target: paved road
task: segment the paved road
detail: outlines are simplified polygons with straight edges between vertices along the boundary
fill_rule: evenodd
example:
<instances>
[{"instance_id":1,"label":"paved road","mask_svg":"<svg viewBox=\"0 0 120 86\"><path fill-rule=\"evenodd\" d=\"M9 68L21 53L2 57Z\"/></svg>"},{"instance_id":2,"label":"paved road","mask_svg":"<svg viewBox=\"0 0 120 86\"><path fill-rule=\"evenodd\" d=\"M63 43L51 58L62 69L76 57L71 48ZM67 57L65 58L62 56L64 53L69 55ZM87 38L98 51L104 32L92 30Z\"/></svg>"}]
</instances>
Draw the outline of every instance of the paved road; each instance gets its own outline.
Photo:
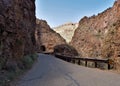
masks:
<instances>
[{"instance_id":1,"label":"paved road","mask_svg":"<svg viewBox=\"0 0 120 86\"><path fill-rule=\"evenodd\" d=\"M118 74L112 73L107 71L103 71L98 69L93 69L87 68L73 64L65 62L59 59L55 58L52 56L51 56L40 54L38 60L38 61L29 72L16 83L17 85L15 86L120 86L120 75Z\"/></svg>"}]
</instances>

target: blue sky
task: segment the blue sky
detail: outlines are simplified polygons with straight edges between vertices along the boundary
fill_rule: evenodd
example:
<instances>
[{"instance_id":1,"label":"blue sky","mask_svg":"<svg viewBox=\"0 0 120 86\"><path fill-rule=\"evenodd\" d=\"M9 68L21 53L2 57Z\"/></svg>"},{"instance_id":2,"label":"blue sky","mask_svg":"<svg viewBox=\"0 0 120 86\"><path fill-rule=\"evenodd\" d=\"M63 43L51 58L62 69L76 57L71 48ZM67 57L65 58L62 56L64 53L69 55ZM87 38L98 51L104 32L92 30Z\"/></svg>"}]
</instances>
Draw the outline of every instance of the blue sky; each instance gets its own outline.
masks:
<instances>
[{"instance_id":1,"label":"blue sky","mask_svg":"<svg viewBox=\"0 0 120 86\"><path fill-rule=\"evenodd\" d=\"M85 16L91 16L95 14L95 15L99 13L112 6L115 0L36 0L36 17L40 19L46 20L51 27L53 27L63 24L67 22L79 22L80 19Z\"/></svg>"}]
</instances>

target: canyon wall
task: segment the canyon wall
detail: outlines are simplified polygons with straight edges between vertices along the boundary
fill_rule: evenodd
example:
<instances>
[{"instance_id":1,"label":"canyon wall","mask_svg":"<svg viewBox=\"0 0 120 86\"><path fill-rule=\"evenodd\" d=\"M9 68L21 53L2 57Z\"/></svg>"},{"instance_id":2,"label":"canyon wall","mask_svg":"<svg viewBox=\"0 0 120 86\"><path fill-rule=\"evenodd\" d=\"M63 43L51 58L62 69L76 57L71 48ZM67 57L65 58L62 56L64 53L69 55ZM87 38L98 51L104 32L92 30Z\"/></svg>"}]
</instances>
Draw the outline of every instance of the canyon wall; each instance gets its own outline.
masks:
<instances>
[{"instance_id":1,"label":"canyon wall","mask_svg":"<svg viewBox=\"0 0 120 86\"><path fill-rule=\"evenodd\" d=\"M74 35L70 44L75 47L77 51L81 54L82 54L83 57L105 57L107 58L114 57L116 53L116 51L120 51L115 48L120 47L119 37L120 35L119 28L120 12L120 0L116 0L113 6L114 7L109 8L103 12L98 14L99 15L94 15L91 17L86 17L86 16L80 20L78 28L76 29ZM112 44L115 42L116 43L118 44L114 45ZM112 41L114 40L114 41L113 43ZM118 56L120 53L120 52L117 53L119 53Z\"/></svg>"},{"instance_id":2,"label":"canyon wall","mask_svg":"<svg viewBox=\"0 0 120 86\"><path fill-rule=\"evenodd\" d=\"M64 44L66 44L66 41L63 39L65 38L63 38L57 33L53 30L52 30L45 20L41 20L37 19L36 21L37 27L36 26L36 30L35 34L36 32L37 48L39 53L41 49L40 50L41 46L45 46L46 49L44 50L47 52L53 52L54 51L54 47L57 45Z\"/></svg>"},{"instance_id":3,"label":"canyon wall","mask_svg":"<svg viewBox=\"0 0 120 86\"><path fill-rule=\"evenodd\" d=\"M0 0L0 66L2 65L7 66L14 65L18 65L19 60L22 58L26 55L34 53L34 47L36 43L35 40L35 36L34 36L36 24L35 11L35 0ZM1 69L3 66L0 68Z\"/></svg>"},{"instance_id":4,"label":"canyon wall","mask_svg":"<svg viewBox=\"0 0 120 86\"><path fill-rule=\"evenodd\" d=\"M78 23L68 23L61 25L57 27L53 28L53 30L60 34L66 41L68 43L71 41L74 34L74 32L77 28L78 27Z\"/></svg>"}]
</instances>

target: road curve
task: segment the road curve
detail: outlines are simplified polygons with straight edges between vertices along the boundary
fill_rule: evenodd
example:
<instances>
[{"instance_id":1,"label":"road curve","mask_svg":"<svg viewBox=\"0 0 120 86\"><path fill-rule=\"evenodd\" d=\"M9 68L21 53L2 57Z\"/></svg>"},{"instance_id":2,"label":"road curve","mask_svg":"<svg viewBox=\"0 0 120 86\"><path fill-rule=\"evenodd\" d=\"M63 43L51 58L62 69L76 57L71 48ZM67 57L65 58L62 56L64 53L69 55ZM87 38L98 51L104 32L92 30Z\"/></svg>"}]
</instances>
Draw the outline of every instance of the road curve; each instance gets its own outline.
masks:
<instances>
[{"instance_id":1,"label":"road curve","mask_svg":"<svg viewBox=\"0 0 120 86\"><path fill-rule=\"evenodd\" d=\"M120 86L120 75L118 74L112 73L107 71L103 71L98 69L95 69L87 68L73 64L65 62L61 60L49 55L39 54L39 56L38 60L36 64L34 64L33 68L24 75L19 81L15 83L15 86Z\"/></svg>"}]
</instances>

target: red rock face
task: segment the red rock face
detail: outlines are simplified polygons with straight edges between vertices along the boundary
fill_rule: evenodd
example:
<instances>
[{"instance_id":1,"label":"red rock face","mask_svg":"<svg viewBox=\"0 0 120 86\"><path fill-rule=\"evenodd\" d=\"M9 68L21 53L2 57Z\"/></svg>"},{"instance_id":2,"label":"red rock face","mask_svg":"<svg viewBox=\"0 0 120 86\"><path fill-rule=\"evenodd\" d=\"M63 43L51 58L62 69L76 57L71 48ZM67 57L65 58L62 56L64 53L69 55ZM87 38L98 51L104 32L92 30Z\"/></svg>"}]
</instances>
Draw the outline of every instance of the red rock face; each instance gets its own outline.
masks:
<instances>
[{"instance_id":1,"label":"red rock face","mask_svg":"<svg viewBox=\"0 0 120 86\"><path fill-rule=\"evenodd\" d=\"M60 35L50 28L46 21L42 20L38 20L37 18L36 24L37 22L36 34L36 38L37 42L36 40L37 44L38 52L40 52L40 47L42 46L40 45L45 46L46 50L46 52L53 52L54 48L56 45L65 44L66 42Z\"/></svg>"},{"instance_id":2,"label":"red rock face","mask_svg":"<svg viewBox=\"0 0 120 86\"><path fill-rule=\"evenodd\" d=\"M98 14L97 16L93 16L88 18L89 17L84 17L84 18L80 20L79 25L74 34L74 37L72 38L71 45L75 47L78 51L78 52L82 54L83 57L96 57L101 56L102 52L100 51L102 51L103 41L111 28L115 25L115 27L117 23L120 19L120 0L118 0L114 3L113 7L106 10L102 13Z\"/></svg>"},{"instance_id":3,"label":"red rock face","mask_svg":"<svg viewBox=\"0 0 120 86\"><path fill-rule=\"evenodd\" d=\"M7 61L9 59L19 60L21 58L25 55L26 55L30 54L34 52L35 38L34 34L35 30L36 23L34 22L36 21L35 14L35 0L0 0L0 58L5 60Z\"/></svg>"},{"instance_id":4,"label":"red rock face","mask_svg":"<svg viewBox=\"0 0 120 86\"><path fill-rule=\"evenodd\" d=\"M116 57L114 58L119 57L120 57L120 39L119 41L120 37L120 21L117 21L117 23L114 23L116 24L112 26L110 30L109 28L109 30L105 37L104 37L102 49L102 56L107 57Z\"/></svg>"},{"instance_id":5,"label":"red rock face","mask_svg":"<svg viewBox=\"0 0 120 86\"><path fill-rule=\"evenodd\" d=\"M112 57L110 58L114 61L115 65L114 63L114 68L117 69L118 72L120 72L120 20L116 22L111 28L110 30L109 28L109 30L105 37L103 41L102 52L102 56L104 57L108 57L108 58Z\"/></svg>"}]
</instances>

